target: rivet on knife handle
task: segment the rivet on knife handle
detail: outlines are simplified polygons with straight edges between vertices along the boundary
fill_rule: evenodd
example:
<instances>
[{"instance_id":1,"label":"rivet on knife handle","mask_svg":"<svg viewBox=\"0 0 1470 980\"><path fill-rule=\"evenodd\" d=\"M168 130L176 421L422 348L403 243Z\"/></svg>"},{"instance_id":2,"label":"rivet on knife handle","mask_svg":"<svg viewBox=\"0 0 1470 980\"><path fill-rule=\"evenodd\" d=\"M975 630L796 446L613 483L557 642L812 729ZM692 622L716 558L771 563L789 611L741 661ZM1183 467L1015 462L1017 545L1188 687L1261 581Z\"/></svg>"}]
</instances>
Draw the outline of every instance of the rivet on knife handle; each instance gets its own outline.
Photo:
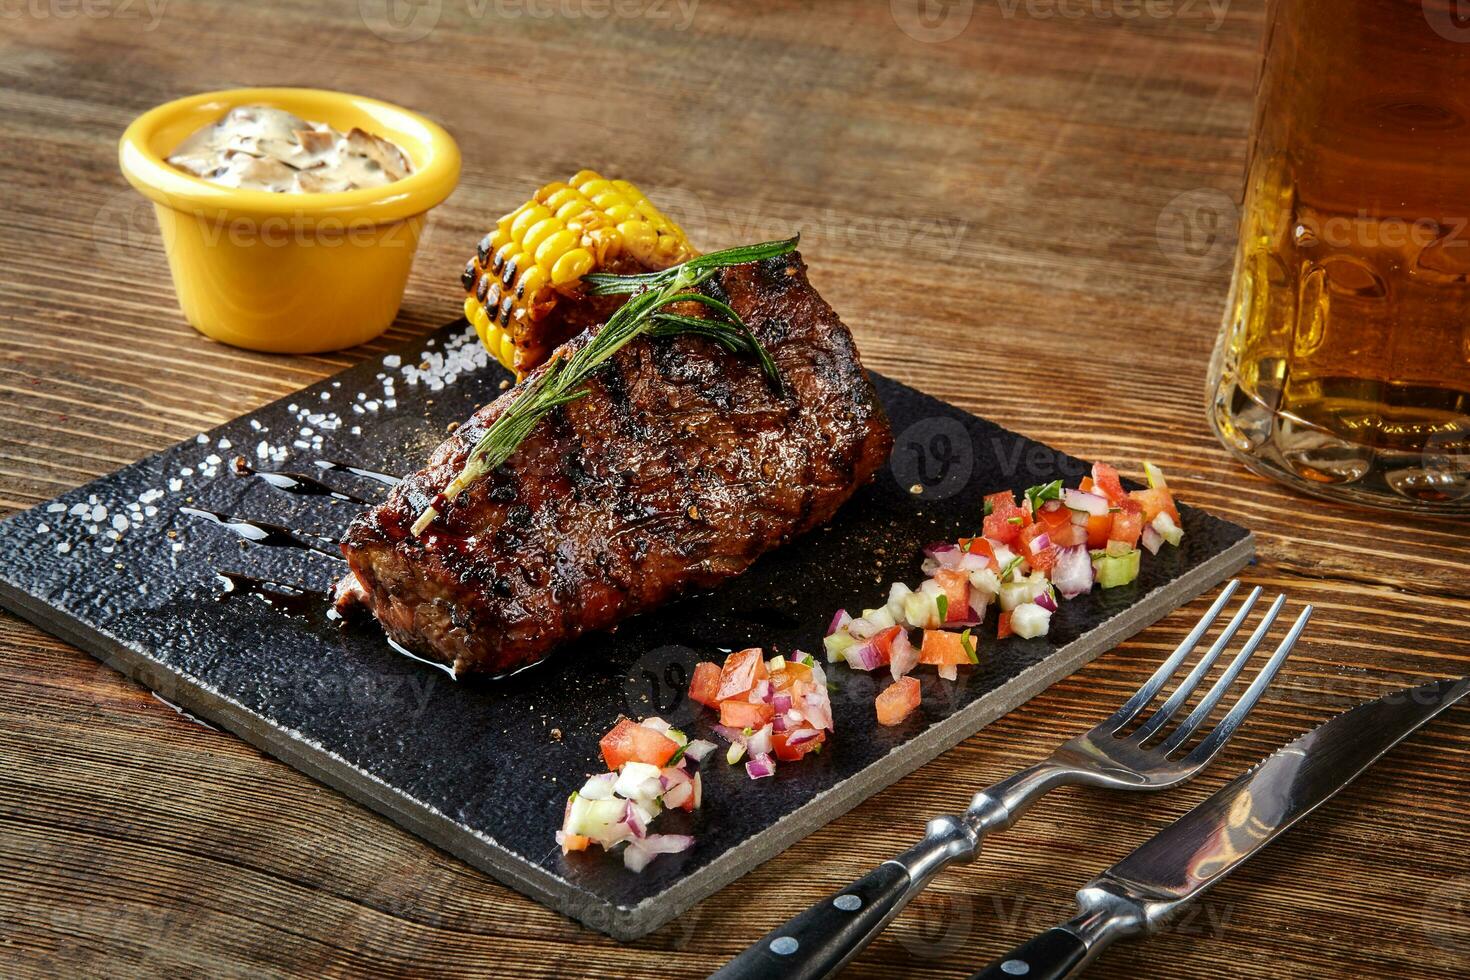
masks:
<instances>
[{"instance_id":1,"label":"rivet on knife handle","mask_svg":"<svg viewBox=\"0 0 1470 980\"><path fill-rule=\"evenodd\" d=\"M894 860L887 861L861 879L831 895L770 932L713 975L717 980L754 980L758 978L780 978L784 980L815 980L832 975L862 949L928 882L940 869L957 861L974 859L979 837L964 819L943 816L929 822L924 840Z\"/></svg>"},{"instance_id":2,"label":"rivet on knife handle","mask_svg":"<svg viewBox=\"0 0 1470 980\"><path fill-rule=\"evenodd\" d=\"M726 980L751 980L758 977L803 980L830 976L864 948L945 866L975 859L984 834L1009 827L1035 800L1067 780L1059 767L1044 764L1028 768L977 794L965 815L940 817L927 822L925 839L852 885L829 896L766 935L712 976Z\"/></svg>"}]
</instances>

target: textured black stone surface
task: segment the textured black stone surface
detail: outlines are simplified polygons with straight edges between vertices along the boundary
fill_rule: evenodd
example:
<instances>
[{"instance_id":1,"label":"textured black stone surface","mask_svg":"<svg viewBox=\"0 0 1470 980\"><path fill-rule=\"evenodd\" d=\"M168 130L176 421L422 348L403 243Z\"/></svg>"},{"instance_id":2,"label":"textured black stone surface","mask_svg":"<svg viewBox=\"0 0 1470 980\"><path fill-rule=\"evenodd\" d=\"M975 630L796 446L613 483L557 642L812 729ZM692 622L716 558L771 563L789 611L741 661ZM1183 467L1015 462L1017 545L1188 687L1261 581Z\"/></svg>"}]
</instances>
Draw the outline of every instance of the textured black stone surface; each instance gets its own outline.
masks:
<instances>
[{"instance_id":1,"label":"textured black stone surface","mask_svg":"<svg viewBox=\"0 0 1470 980\"><path fill-rule=\"evenodd\" d=\"M391 650L372 623L332 623L319 596L345 568L339 560L313 552L248 544L218 526L178 512L181 505L261 519L333 538L357 508L350 502L292 495L228 470L233 452L243 452L262 468L314 472L315 458L332 458L398 474L416 466L454 423L497 394L504 373L491 364L436 392L398 380L395 407L358 415L347 408L359 392L382 402L382 374L400 373L373 360L210 432L207 445L191 440L58 498L69 507L94 500L110 512L102 522L40 507L0 523L0 602L139 679L161 696L246 738L514 886L602 931L628 939L654 928L1248 562L1253 544L1244 529L1186 508L1184 547L1146 556L1136 585L1065 602L1045 639L996 641L987 622L979 662L950 684L922 668L923 708L897 729L876 726L872 698L888 679L832 668L837 736L825 751L757 783L716 755L706 760L703 810L662 816L654 829L697 834L698 844L685 854L660 857L639 875L597 850L563 857L552 841L566 795L601 764L595 743L620 715L659 714L698 737L715 719L682 696L694 663L744 646L815 651L834 608L877 605L894 578L916 584L922 544L978 530L981 494L1084 473L1084 464L896 383L876 379L898 440L891 465L826 527L761 560L751 571L711 594L691 597L565 649L542 664L504 681L456 680ZM321 451L292 450L285 463L262 464L253 453L261 438L290 444L301 426L289 404L337 410L346 424L324 435ZM294 610L241 591L224 597L217 570L235 571L308 590ZM152 488L164 491L156 515L110 539L110 518ZM385 487L342 472L322 477L354 496L376 500ZM408 364L465 332L462 321L402 351ZM201 477L197 464L213 452L224 460L213 478ZM977 787L955 787L957 807Z\"/></svg>"}]
</instances>

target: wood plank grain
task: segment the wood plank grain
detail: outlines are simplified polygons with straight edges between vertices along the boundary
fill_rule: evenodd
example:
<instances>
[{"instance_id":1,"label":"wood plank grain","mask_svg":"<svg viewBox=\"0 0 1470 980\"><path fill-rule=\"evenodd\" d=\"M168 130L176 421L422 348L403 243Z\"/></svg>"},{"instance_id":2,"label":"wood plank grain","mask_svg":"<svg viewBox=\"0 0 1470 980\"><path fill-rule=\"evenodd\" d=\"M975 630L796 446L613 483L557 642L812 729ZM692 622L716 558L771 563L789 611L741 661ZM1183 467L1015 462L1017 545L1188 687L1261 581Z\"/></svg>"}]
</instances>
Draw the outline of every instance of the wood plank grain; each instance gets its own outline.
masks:
<instances>
[{"instance_id":1,"label":"wood plank grain","mask_svg":"<svg viewBox=\"0 0 1470 980\"><path fill-rule=\"evenodd\" d=\"M1066 17L1047 4L976 4L958 37L926 44L903 32L918 4L797 0L749 5L703 0L688 21L588 16L598 3L479 4L445 0L429 37L408 44L384 40L363 19L375 2L168 2L160 17L60 16L63 4L28 5L0 37L0 509L15 512L383 350L456 315L458 268L486 225L542 182L590 165L637 180L707 248L801 230L814 282L852 325L870 366L1077 456L1161 462L1183 498L1255 529L1261 558L1244 579L1319 607L1313 628L1270 695L1219 765L1180 792L1145 799L1063 791L970 865L946 875L850 968L851 976L957 977L1067 912L1074 887L1276 745L1347 705L1422 678L1470 674L1470 531L1464 522L1388 516L1302 498L1240 469L1212 438L1203 413L1206 364L1227 288L1224 264L1183 254L1158 229L1177 195L1202 189L1238 195L1262 14L1261 0L1235 0L1217 25L1205 4L1170 18ZM0 616L0 738L8 771L0 789L0 952L15 975L154 973L229 975L704 975L789 911L848 881L919 833L923 822L1104 716L1146 676L1199 612L1193 603L641 942L622 946L544 910L234 739L194 723L105 667L9 616ZM467 160L461 188L432 218L398 322L381 341L339 354L277 358L211 344L181 322L151 212L115 171L115 138L136 113L175 96L242 83L312 84L375 95L429 112L456 134ZM1223 887L1173 933L1109 952L1092 976L1450 977L1470 973L1470 922L1466 921L1470 720L1462 710L1437 723Z\"/></svg>"}]
</instances>

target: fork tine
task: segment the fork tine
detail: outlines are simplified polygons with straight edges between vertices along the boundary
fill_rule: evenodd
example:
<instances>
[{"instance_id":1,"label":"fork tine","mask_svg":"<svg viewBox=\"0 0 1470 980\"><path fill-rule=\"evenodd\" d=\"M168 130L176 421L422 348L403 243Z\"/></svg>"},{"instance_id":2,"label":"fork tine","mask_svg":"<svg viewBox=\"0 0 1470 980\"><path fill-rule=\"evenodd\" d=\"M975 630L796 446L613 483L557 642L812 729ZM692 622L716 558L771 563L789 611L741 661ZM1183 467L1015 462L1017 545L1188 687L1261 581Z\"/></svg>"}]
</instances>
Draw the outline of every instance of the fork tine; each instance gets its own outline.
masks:
<instances>
[{"instance_id":1,"label":"fork tine","mask_svg":"<svg viewBox=\"0 0 1470 980\"><path fill-rule=\"evenodd\" d=\"M1242 697L1209 735L1183 760L1185 764L1200 766L1208 762L1234 734L1272 681L1294 646L1313 613L1313 608L1309 603L1300 614L1291 629Z\"/></svg>"},{"instance_id":2,"label":"fork tine","mask_svg":"<svg viewBox=\"0 0 1470 980\"><path fill-rule=\"evenodd\" d=\"M1239 653L1206 695L1179 727L1158 747L1167 755L1186 742L1210 715L1227 692L1269 633L1285 602L1285 594L1276 597Z\"/></svg>"},{"instance_id":3,"label":"fork tine","mask_svg":"<svg viewBox=\"0 0 1470 980\"><path fill-rule=\"evenodd\" d=\"M1254 588L1208 651L1156 712L1140 728L1131 738L1138 743L1144 742L1161 729L1190 697L1205 675L1219 658L1242 625L1263 590L1259 586Z\"/></svg>"},{"instance_id":4,"label":"fork tine","mask_svg":"<svg viewBox=\"0 0 1470 980\"><path fill-rule=\"evenodd\" d=\"M1097 727L1096 731L1112 734L1130 721L1150 702L1194 647L1238 588L1240 580L1232 580L1174 652L1121 708Z\"/></svg>"}]
</instances>

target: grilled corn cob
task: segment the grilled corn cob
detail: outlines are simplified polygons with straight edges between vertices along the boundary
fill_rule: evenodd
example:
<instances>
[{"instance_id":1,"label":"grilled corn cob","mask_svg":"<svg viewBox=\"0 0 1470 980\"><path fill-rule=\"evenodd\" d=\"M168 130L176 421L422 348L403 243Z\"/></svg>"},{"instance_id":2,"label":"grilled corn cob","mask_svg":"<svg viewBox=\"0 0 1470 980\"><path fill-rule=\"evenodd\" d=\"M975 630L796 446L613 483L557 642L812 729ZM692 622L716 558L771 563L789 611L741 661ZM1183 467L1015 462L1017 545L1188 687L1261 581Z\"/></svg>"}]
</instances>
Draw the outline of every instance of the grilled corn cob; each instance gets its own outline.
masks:
<instances>
[{"instance_id":1,"label":"grilled corn cob","mask_svg":"<svg viewBox=\"0 0 1470 980\"><path fill-rule=\"evenodd\" d=\"M590 323L606 318L624 297L608 297L596 302L583 295L580 278L593 270L622 273L661 270L696 256L681 229L659 212L635 185L623 180L610 180L586 169L565 182L553 182L539 189L530 200L498 221L496 228L480 241L461 278L466 289L465 314L492 355L521 377L542 362L550 350Z\"/></svg>"}]
</instances>

